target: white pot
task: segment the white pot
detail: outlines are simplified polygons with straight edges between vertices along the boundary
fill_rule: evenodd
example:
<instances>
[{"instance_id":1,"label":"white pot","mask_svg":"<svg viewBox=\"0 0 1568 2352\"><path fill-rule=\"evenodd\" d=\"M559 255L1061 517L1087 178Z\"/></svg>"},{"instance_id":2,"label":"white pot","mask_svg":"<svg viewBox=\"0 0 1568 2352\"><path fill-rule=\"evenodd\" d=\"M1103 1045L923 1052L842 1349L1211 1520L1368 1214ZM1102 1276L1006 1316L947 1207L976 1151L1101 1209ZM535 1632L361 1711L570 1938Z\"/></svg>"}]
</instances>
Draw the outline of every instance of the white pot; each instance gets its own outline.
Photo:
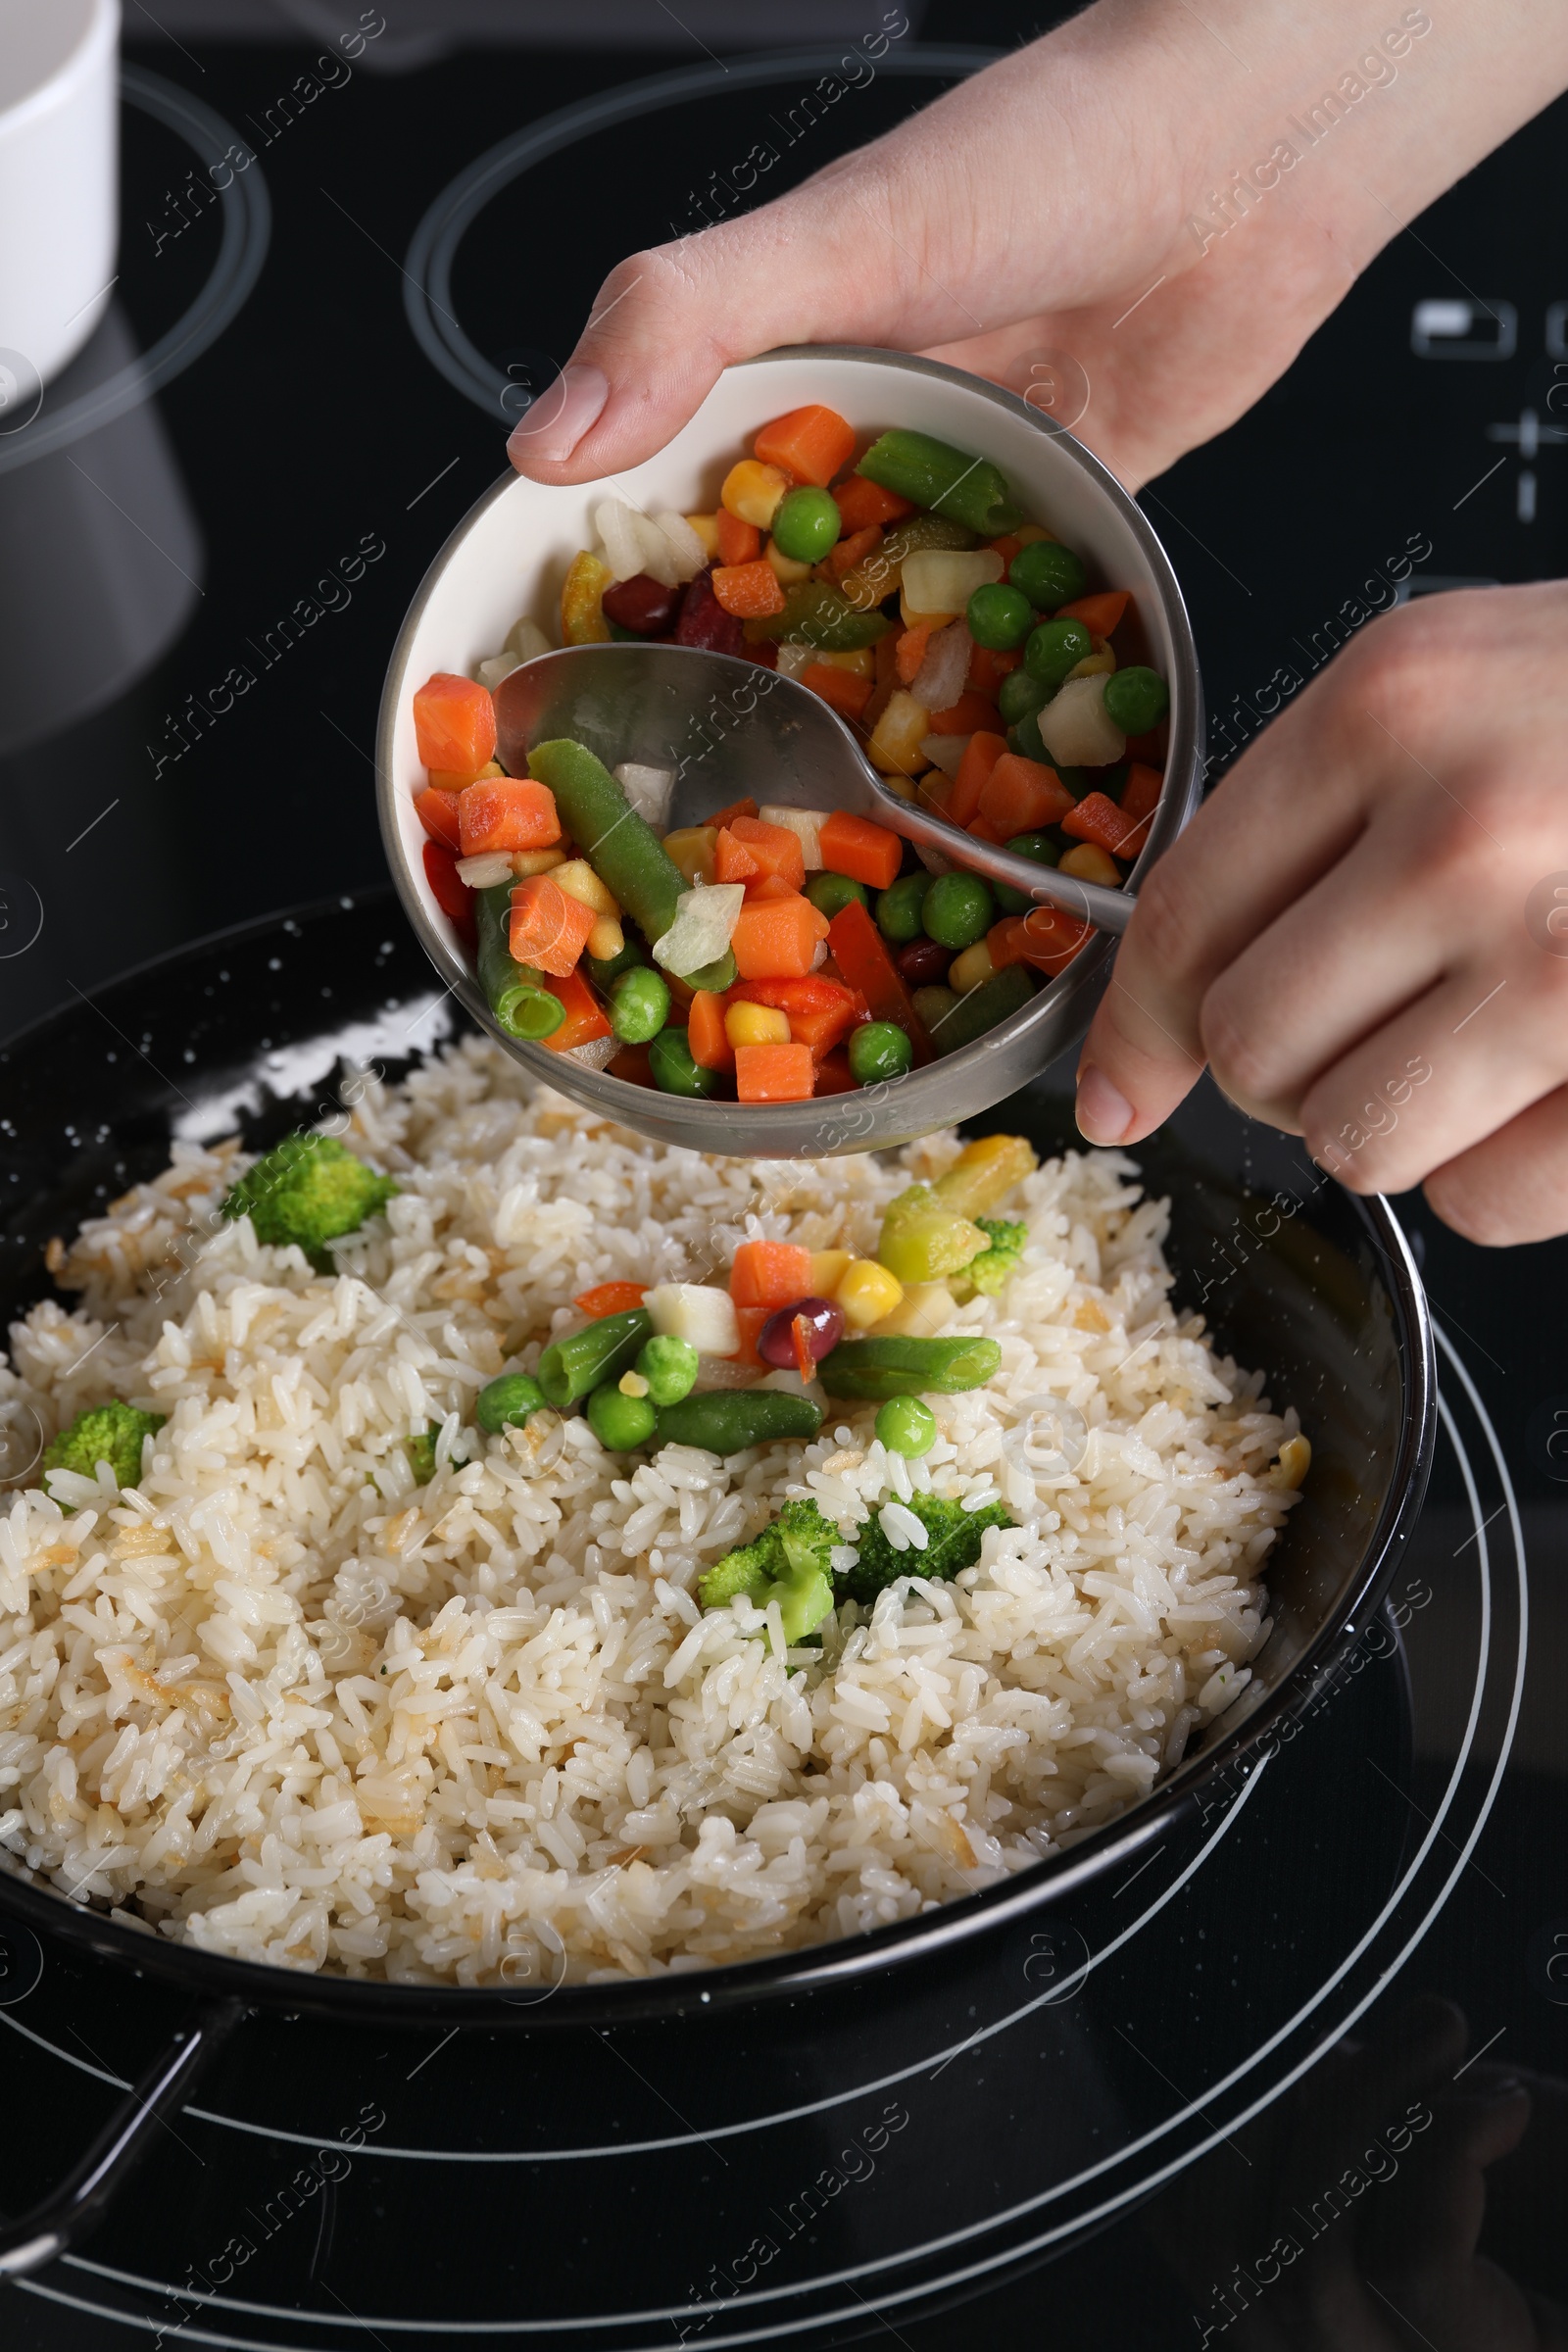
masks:
<instances>
[{"instance_id":1,"label":"white pot","mask_svg":"<svg viewBox=\"0 0 1568 2352\"><path fill-rule=\"evenodd\" d=\"M85 342L105 311L115 270L118 236L118 71L119 0L0 0L0 394L8 404L25 396L30 368L32 385L49 382Z\"/></svg>"}]
</instances>

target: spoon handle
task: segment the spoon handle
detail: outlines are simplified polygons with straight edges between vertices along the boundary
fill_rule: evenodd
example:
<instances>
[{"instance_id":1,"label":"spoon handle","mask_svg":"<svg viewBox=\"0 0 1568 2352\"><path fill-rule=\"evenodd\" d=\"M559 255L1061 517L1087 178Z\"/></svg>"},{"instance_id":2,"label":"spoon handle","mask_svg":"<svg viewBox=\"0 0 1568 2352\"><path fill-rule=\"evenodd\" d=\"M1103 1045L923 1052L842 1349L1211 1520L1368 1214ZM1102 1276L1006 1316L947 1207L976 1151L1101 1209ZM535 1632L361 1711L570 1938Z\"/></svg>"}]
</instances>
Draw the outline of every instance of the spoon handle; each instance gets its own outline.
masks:
<instances>
[{"instance_id":1,"label":"spoon handle","mask_svg":"<svg viewBox=\"0 0 1568 2352\"><path fill-rule=\"evenodd\" d=\"M873 771L867 771L880 821L904 838L936 850L988 880L1009 885L1035 902L1043 902L1078 916L1102 931L1119 936L1126 930L1137 903L1133 892L1082 881L968 834L893 793Z\"/></svg>"}]
</instances>

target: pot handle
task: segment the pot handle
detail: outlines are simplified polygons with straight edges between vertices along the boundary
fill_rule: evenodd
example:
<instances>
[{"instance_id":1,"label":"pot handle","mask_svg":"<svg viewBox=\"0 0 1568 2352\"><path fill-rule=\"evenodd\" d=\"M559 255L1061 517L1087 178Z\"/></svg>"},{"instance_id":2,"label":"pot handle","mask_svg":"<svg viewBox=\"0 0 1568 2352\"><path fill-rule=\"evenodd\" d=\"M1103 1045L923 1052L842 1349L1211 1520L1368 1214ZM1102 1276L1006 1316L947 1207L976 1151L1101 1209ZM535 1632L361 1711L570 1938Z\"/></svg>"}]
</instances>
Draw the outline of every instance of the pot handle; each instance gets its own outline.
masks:
<instances>
[{"instance_id":1,"label":"pot handle","mask_svg":"<svg viewBox=\"0 0 1568 2352\"><path fill-rule=\"evenodd\" d=\"M73 2170L28 2213L0 2227L0 2278L24 2276L51 2263L87 2230L149 2145L159 2125L181 2105L247 2011L244 2002L228 1999L203 2005L180 2027Z\"/></svg>"}]
</instances>

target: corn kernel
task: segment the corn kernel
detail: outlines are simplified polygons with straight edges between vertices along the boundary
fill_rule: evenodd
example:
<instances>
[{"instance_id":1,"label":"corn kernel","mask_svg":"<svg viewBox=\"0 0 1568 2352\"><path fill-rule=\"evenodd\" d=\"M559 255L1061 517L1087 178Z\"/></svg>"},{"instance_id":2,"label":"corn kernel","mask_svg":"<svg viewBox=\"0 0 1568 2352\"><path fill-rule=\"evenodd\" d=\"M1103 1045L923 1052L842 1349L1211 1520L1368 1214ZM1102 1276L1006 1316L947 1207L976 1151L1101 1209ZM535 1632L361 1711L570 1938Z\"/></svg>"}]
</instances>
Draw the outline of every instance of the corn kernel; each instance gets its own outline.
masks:
<instances>
[{"instance_id":1,"label":"corn kernel","mask_svg":"<svg viewBox=\"0 0 1568 2352\"><path fill-rule=\"evenodd\" d=\"M1113 858L1098 844L1085 842L1076 844L1060 859L1058 870L1080 880L1102 884L1113 888L1119 886L1123 877Z\"/></svg>"},{"instance_id":2,"label":"corn kernel","mask_svg":"<svg viewBox=\"0 0 1568 2352\"><path fill-rule=\"evenodd\" d=\"M956 1312L956 1302L948 1286L941 1281L907 1285L899 1303L873 1327L877 1337L912 1336L929 1338L939 1332Z\"/></svg>"},{"instance_id":3,"label":"corn kernel","mask_svg":"<svg viewBox=\"0 0 1568 2352\"><path fill-rule=\"evenodd\" d=\"M721 493L721 504L733 515L764 531L770 529L777 510L790 485L788 478L779 467L751 459L740 461L726 476Z\"/></svg>"},{"instance_id":4,"label":"corn kernel","mask_svg":"<svg viewBox=\"0 0 1568 2352\"><path fill-rule=\"evenodd\" d=\"M730 1004L724 1015L725 1034L731 1048L769 1044L786 1044L791 1042L790 1026L787 1014L783 1010L743 1001Z\"/></svg>"},{"instance_id":5,"label":"corn kernel","mask_svg":"<svg viewBox=\"0 0 1568 2352\"><path fill-rule=\"evenodd\" d=\"M1109 673L1115 670L1116 662L1113 654L1107 649L1101 652L1095 652L1078 662L1067 673L1067 680Z\"/></svg>"},{"instance_id":6,"label":"corn kernel","mask_svg":"<svg viewBox=\"0 0 1568 2352\"><path fill-rule=\"evenodd\" d=\"M911 777L921 773L931 764L918 746L930 730L930 713L906 690L895 691L873 728L867 748L872 764L885 775L901 774Z\"/></svg>"},{"instance_id":7,"label":"corn kernel","mask_svg":"<svg viewBox=\"0 0 1568 2352\"><path fill-rule=\"evenodd\" d=\"M513 874L517 879L524 879L534 875L555 870L567 862L564 852L558 849L544 849L535 851L512 852L510 859Z\"/></svg>"},{"instance_id":8,"label":"corn kernel","mask_svg":"<svg viewBox=\"0 0 1568 2352\"><path fill-rule=\"evenodd\" d=\"M848 1325L856 1330L863 1330L880 1321L898 1306L904 1296L904 1287L894 1275L874 1260L857 1258L850 1261L831 1296L843 1311Z\"/></svg>"},{"instance_id":9,"label":"corn kernel","mask_svg":"<svg viewBox=\"0 0 1568 2352\"><path fill-rule=\"evenodd\" d=\"M961 995L967 993L992 976L996 968L987 940L982 939L961 953L949 967L948 985Z\"/></svg>"},{"instance_id":10,"label":"corn kernel","mask_svg":"<svg viewBox=\"0 0 1568 2352\"><path fill-rule=\"evenodd\" d=\"M945 625L955 616L951 613L927 612L915 609L910 605L906 591L900 585L900 609L902 625L906 628L927 625L934 630Z\"/></svg>"},{"instance_id":11,"label":"corn kernel","mask_svg":"<svg viewBox=\"0 0 1568 2352\"><path fill-rule=\"evenodd\" d=\"M852 675L874 679L875 671L875 658L871 648L863 648L851 651L831 651L812 649L811 656L812 662L841 669Z\"/></svg>"},{"instance_id":12,"label":"corn kernel","mask_svg":"<svg viewBox=\"0 0 1568 2352\"><path fill-rule=\"evenodd\" d=\"M1021 545L1026 545L1041 541L1054 541L1056 535L1043 526L1032 522L1024 522L1013 535L1018 539Z\"/></svg>"},{"instance_id":13,"label":"corn kernel","mask_svg":"<svg viewBox=\"0 0 1568 2352\"><path fill-rule=\"evenodd\" d=\"M810 1289L813 1296L831 1299L842 1278L852 1261L852 1252L841 1250L811 1251Z\"/></svg>"},{"instance_id":14,"label":"corn kernel","mask_svg":"<svg viewBox=\"0 0 1568 2352\"><path fill-rule=\"evenodd\" d=\"M916 784L909 776L902 774L888 774L883 779L887 787L896 797L912 804L919 798L919 789Z\"/></svg>"},{"instance_id":15,"label":"corn kernel","mask_svg":"<svg viewBox=\"0 0 1568 2352\"><path fill-rule=\"evenodd\" d=\"M617 1384L618 1392L630 1397L640 1397L648 1396L650 1384L647 1379L633 1369L628 1371L621 1376Z\"/></svg>"},{"instance_id":16,"label":"corn kernel","mask_svg":"<svg viewBox=\"0 0 1568 2352\"><path fill-rule=\"evenodd\" d=\"M587 953L596 959L608 961L620 955L625 945L624 931L618 916L601 915L596 918L587 938L586 945Z\"/></svg>"},{"instance_id":17,"label":"corn kernel","mask_svg":"<svg viewBox=\"0 0 1568 2352\"><path fill-rule=\"evenodd\" d=\"M716 515L712 514L693 514L683 517L697 535L710 560L717 559L719 553Z\"/></svg>"},{"instance_id":18,"label":"corn kernel","mask_svg":"<svg viewBox=\"0 0 1568 2352\"><path fill-rule=\"evenodd\" d=\"M773 538L769 537L764 548L764 556L781 586L787 587L811 577L812 566L783 554Z\"/></svg>"},{"instance_id":19,"label":"corn kernel","mask_svg":"<svg viewBox=\"0 0 1568 2352\"><path fill-rule=\"evenodd\" d=\"M553 869L553 878L564 892L601 916L618 916L620 909L616 901L589 862L583 858L575 858Z\"/></svg>"},{"instance_id":20,"label":"corn kernel","mask_svg":"<svg viewBox=\"0 0 1568 2352\"><path fill-rule=\"evenodd\" d=\"M1309 1469L1312 1449L1309 1440L1299 1434L1283 1443L1270 1474L1272 1483L1282 1489L1293 1490L1300 1487Z\"/></svg>"},{"instance_id":21,"label":"corn kernel","mask_svg":"<svg viewBox=\"0 0 1568 2352\"><path fill-rule=\"evenodd\" d=\"M679 828L664 837L663 846L667 855L694 887L712 883L715 865L717 830L710 826Z\"/></svg>"}]
</instances>

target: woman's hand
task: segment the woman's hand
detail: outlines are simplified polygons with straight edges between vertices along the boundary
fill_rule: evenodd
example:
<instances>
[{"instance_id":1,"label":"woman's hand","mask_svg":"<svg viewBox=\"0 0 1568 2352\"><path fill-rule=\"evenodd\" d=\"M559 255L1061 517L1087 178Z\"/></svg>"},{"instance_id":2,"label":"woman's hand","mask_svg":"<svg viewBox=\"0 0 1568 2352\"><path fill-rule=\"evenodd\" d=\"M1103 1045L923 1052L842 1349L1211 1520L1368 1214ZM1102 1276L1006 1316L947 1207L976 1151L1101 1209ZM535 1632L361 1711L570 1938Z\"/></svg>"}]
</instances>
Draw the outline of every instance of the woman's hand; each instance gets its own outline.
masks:
<instances>
[{"instance_id":1,"label":"woman's hand","mask_svg":"<svg viewBox=\"0 0 1568 2352\"><path fill-rule=\"evenodd\" d=\"M517 468L551 483L605 477L648 458L686 422L726 364L784 343L847 341L927 352L1027 392L1034 358L1066 352L1088 377L1088 409L1062 416L1125 481L1137 483L1232 422L1274 381L1383 243L1568 80L1568 14L1557 0L1474 0L1438 18L1392 1L1371 19L1361 0L1321 0L1295 10L1268 0L1102 0L1081 17L959 85L895 130L757 211L623 261L604 283L565 373L518 424L508 447Z\"/></svg>"},{"instance_id":2,"label":"woman's hand","mask_svg":"<svg viewBox=\"0 0 1568 2352\"><path fill-rule=\"evenodd\" d=\"M1313 1156L1354 1192L1398 1191L1422 1182L1435 1212L1469 1239L1493 1244L1544 1239L1568 1227L1568 583L1544 584L1436 596L1372 622L1250 747L1149 878L1080 1060L1079 1126L1093 1143L1136 1143L1185 1096L1206 1058L1223 1090L1246 1110L1303 1138Z\"/></svg>"}]
</instances>

